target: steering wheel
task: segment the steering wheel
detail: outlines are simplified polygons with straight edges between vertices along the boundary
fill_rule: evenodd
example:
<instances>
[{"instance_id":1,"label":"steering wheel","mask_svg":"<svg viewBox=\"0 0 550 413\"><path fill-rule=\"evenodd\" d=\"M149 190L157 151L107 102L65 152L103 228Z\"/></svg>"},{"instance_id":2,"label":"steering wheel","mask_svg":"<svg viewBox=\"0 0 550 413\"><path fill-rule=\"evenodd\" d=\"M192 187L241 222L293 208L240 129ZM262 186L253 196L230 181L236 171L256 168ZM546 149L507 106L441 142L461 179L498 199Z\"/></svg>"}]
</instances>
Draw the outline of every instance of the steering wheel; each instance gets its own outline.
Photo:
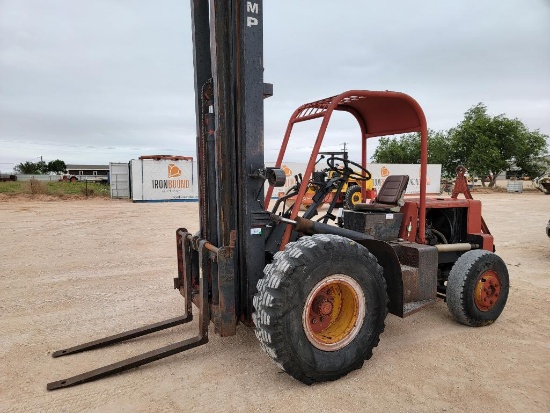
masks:
<instances>
[{"instance_id":1,"label":"steering wheel","mask_svg":"<svg viewBox=\"0 0 550 413\"><path fill-rule=\"evenodd\" d=\"M349 169L351 172L349 175L350 179L352 177L358 181L365 181L369 180L373 177L370 172L359 164L350 160L338 157L332 156L327 159L327 164L329 169L337 173L342 174L342 169L339 169L335 164L335 160L343 163L345 169ZM365 176L364 176L350 168L349 165L351 165L357 168L361 171L365 173Z\"/></svg>"}]
</instances>

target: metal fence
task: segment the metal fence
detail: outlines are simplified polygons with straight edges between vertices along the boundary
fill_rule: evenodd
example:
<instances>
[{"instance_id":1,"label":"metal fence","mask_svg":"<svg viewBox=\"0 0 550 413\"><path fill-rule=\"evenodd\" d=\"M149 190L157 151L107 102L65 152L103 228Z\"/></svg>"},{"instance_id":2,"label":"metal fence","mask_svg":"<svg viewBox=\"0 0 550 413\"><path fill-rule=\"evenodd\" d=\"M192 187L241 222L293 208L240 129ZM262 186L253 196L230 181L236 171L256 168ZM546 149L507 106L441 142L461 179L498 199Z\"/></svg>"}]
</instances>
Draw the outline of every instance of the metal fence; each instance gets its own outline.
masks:
<instances>
[{"instance_id":1,"label":"metal fence","mask_svg":"<svg viewBox=\"0 0 550 413\"><path fill-rule=\"evenodd\" d=\"M55 182L59 181L62 177L61 175L43 175L23 174L17 174L17 180L20 181L29 181L32 179L34 179L38 181Z\"/></svg>"},{"instance_id":2,"label":"metal fence","mask_svg":"<svg viewBox=\"0 0 550 413\"><path fill-rule=\"evenodd\" d=\"M69 177L74 176L80 181L85 182L85 181L92 182L106 182L108 179L108 177L103 175L58 175L24 174L17 174L17 181L29 181L32 179L39 181L52 182L56 182L62 180L63 176Z\"/></svg>"}]
</instances>

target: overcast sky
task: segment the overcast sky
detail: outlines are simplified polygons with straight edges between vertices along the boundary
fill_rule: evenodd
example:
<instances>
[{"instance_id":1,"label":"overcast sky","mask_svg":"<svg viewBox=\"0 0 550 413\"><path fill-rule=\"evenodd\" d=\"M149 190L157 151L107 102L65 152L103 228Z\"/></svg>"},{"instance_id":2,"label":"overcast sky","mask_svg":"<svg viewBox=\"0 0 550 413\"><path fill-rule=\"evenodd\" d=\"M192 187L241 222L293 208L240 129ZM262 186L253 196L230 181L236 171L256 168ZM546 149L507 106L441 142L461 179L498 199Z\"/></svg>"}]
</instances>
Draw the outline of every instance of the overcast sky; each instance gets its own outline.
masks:
<instances>
[{"instance_id":1,"label":"overcast sky","mask_svg":"<svg viewBox=\"0 0 550 413\"><path fill-rule=\"evenodd\" d=\"M509 117L522 119L528 127L550 135L550 0L421 0L352 1L348 0L264 0L264 43L265 81L274 84L274 96L265 101L266 139L266 161L274 160L290 114L300 104L352 89L391 90L404 92L414 97L425 110L429 127L436 130L447 129L460 122L466 109L482 101L493 115L504 113ZM148 154L195 155L195 127L192 52L189 0L0 0L0 171L9 171L18 162L61 159L68 163L106 164L110 162L124 162ZM357 147L357 127L351 117L336 120L325 149L337 149L344 141L353 149ZM289 144L294 160L310 150L309 144L302 140ZM303 136L314 133L298 130Z\"/></svg>"}]
</instances>

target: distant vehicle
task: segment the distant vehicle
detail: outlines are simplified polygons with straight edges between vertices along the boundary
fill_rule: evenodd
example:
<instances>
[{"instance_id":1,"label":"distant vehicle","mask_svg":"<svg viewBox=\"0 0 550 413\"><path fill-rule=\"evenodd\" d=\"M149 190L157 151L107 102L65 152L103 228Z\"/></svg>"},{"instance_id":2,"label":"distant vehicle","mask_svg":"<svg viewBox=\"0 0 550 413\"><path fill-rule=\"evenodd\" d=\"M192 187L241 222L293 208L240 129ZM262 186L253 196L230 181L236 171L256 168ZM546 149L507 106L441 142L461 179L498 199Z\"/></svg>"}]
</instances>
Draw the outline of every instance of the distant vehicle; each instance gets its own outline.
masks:
<instances>
[{"instance_id":1,"label":"distant vehicle","mask_svg":"<svg viewBox=\"0 0 550 413\"><path fill-rule=\"evenodd\" d=\"M542 192L547 195L549 195L550 193L550 172L545 172L544 174L534 179L533 180L533 185Z\"/></svg>"},{"instance_id":2,"label":"distant vehicle","mask_svg":"<svg viewBox=\"0 0 550 413\"><path fill-rule=\"evenodd\" d=\"M0 181L4 182L5 181L17 181L17 176L13 174L0 174Z\"/></svg>"},{"instance_id":3,"label":"distant vehicle","mask_svg":"<svg viewBox=\"0 0 550 413\"><path fill-rule=\"evenodd\" d=\"M347 151L341 152L320 152L320 156L316 163L317 164L328 155L326 168L312 172L312 178L309 183L301 204L301 209L304 210L308 207L316 202L316 196L322 196L322 203L331 204L335 200L333 206L351 209L358 203L364 202L361 195L361 182L365 181L365 187L368 199L374 198L373 182L370 178L365 178L361 171L362 167L358 164L349 160ZM281 192L278 194L280 199L284 199L287 207L292 206L296 199L297 191L301 183L298 178L296 187L291 188L286 192ZM351 169L352 165L356 169Z\"/></svg>"},{"instance_id":4,"label":"distant vehicle","mask_svg":"<svg viewBox=\"0 0 550 413\"><path fill-rule=\"evenodd\" d=\"M64 174L66 175L62 175L59 181L70 182L84 181L102 183L108 183L108 176L98 175L78 175Z\"/></svg>"}]
</instances>

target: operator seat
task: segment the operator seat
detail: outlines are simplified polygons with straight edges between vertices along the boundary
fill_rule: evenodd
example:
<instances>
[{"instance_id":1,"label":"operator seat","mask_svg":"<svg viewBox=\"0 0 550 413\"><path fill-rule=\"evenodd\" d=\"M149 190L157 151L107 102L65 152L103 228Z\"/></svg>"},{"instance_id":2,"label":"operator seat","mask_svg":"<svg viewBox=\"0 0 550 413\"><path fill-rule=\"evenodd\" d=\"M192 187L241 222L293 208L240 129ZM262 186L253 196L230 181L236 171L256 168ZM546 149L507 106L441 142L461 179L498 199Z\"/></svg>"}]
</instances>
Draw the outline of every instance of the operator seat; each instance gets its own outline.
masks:
<instances>
[{"instance_id":1,"label":"operator seat","mask_svg":"<svg viewBox=\"0 0 550 413\"><path fill-rule=\"evenodd\" d=\"M386 178L377 196L372 203L356 203L353 210L362 211L385 211L398 212L404 204L403 197L409 181L409 175L391 175Z\"/></svg>"}]
</instances>

